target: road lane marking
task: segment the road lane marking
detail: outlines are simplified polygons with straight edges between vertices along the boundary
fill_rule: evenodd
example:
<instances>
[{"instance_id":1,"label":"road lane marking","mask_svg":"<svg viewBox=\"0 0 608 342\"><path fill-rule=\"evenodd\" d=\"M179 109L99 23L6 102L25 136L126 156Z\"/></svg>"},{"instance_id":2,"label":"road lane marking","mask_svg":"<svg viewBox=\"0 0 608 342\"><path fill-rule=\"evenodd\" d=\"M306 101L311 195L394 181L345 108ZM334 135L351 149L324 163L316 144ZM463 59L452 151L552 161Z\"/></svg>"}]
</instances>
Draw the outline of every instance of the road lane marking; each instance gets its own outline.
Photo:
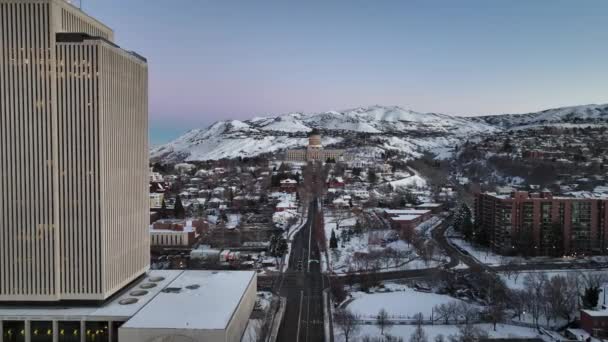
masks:
<instances>
[{"instance_id":1,"label":"road lane marking","mask_svg":"<svg viewBox=\"0 0 608 342\"><path fill-rule=\"evenodd\" d=\"M298 321L297 334L296 342L299 342L300 335L301 317L302 313L303 295L303 290L301 290L300 302L299 311Z\"/></svg>"}]
</instances>

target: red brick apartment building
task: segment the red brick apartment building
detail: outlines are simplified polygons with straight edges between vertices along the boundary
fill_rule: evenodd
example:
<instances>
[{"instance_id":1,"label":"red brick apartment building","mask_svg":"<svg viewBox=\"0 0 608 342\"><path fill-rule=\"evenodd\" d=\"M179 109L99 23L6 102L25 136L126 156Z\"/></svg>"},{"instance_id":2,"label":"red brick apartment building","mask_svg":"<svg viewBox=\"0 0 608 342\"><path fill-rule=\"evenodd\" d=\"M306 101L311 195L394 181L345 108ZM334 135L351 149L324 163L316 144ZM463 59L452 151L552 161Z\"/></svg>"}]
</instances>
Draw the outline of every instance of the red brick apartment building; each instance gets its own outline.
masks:
<instances>
[{"instance_id":1,"label":"red brick apartment building","mask_svg":"<svg viewBox=\"0 0 608 342\"><path fill-rule=\"evenodd\" d=\"M608 198L593 198L563 197L553 196L550 192L530 193L523 191L517 191L507 195L499 195L495 193L481 193L476 195L475 204L475 224L478 231L486 234L493 249L498 252L507 254L516 249L518 243L525 242L530 250L529 255L550 255L563 254L567 255L594 254L608 254Z\"/></svg>"}]
</instances>

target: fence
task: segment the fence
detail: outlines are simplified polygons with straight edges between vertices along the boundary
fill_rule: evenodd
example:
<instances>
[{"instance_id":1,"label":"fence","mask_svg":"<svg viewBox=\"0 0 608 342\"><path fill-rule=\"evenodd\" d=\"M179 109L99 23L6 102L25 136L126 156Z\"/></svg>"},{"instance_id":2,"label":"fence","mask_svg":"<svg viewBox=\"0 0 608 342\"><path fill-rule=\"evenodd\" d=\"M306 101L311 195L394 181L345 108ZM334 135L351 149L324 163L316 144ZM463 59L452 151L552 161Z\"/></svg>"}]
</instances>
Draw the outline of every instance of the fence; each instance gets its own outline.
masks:
<instances>
[{"instance_id":1,"label":"fence","mask_svg":"<svg viewBox=\"0 0 608 342\"><path fill-rule=\"evenodd\" d=\"M449 325L471 323L484 323L483 319L477 318L472 318L467 320L463 319L456 319L432 318L434 319L426 318L420 319L412 316L404 315L390 315L387 317L387 321L394 325L412 325L416 324L429 325ZM356 317L359 324L369 325L376 324L378 320L376 315L357 315Z\"/></svg>"}]
</instances>

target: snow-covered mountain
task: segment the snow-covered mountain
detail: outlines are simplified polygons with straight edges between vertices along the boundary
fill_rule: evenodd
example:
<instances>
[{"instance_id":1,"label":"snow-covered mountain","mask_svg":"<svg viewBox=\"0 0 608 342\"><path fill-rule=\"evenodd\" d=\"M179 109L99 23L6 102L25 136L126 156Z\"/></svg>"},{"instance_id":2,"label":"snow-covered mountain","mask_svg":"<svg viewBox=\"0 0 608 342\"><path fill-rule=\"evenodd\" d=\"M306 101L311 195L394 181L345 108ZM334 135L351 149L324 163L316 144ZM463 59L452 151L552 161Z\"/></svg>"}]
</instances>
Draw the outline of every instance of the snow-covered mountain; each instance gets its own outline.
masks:
<instances>
[{"instance_id":1,"label":"snow-covered mountain","mask_svg":"<svg viewBox=\"0 0 608 342\"><path fill-rule=\"evenodd\" d=\"M593 104L587 105L564 107L544 110L539 112L535 112L523 114L509 114L488 116L484 116L476 118L474 120L487 123L502 128L510 128L526 126L547 125L567 123L571 124L594 123L608 123L608 104L598 105Z\"/></svg>"},{"instance_id":2,"label":"snow-covered mountain","mask_svg":"<svg viewBox=\"0 0 608 342\"><path fill-rule=\"evenodd\" d=\"M208 128L192 130L168 144L154 148L151 152L151 160L167 162L194 161L254 156L263 153L279 152L286 149L305 146L307 142L306 134L314 128L321 130L325 146L335 146L347 149L353 148L372 147L378 150L396 150L408 156L416 157L425 152L432 152L440 158L449 157L454 146L472 137L518 126L534 125L548 123L587 121L592 120L608 120L608 105L590 105L553 109L535 113L503 115L471 118L432 113L421 113L394 106L376 106L352 109L339 112L333 111L312 114L290 113L273 117L260 117L243 121L236 120L216 122Z\"/></svg>"}]
</instances>

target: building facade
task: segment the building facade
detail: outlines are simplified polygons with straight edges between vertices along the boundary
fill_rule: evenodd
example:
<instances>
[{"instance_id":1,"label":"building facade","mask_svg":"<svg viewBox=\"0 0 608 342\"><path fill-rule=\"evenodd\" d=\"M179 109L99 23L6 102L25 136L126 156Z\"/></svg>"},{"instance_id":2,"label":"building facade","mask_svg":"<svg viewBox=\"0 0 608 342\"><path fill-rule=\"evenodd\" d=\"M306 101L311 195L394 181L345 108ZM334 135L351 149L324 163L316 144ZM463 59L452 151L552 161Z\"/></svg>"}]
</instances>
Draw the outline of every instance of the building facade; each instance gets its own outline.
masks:
<instances>
[{"instance_id":1,"label":"building facade","mask_svg":"<svg viewBox=\"0 0 608 342\"><path fill-rule=\"evenodd\" d=\"M308 145L306 149L287 150L285 154L285 160L290 161L317 161L324 162L329 159L338 160L344 155L344 150L334 149L327 150L323 148L320 134L315 128L309 135L308 139L309 139Z\"/></svg>"},{"instance_id":2,"label":"building facade","mask_svg":"<svg viewBox=\"0 0 608 342\"><path fill-rule=\"evenodd\" d=\"M60 0L0 0L0 226L0 302L103 301L145 273L149 266L147 114L147 62L142 56L121 49L113 43L113 31L67 2Z\"/></svg>"},{"instance_id":3,"label":"building facade","mask_svg":"<svg viewBox=\"0 0 608 342\"><path fill-rule=\"evenodd\" d=\"M508 195L499 195L495 193L489 193L477 194L475 202L475 223L477 232L485 234L490 244L495 251L502 253L509 253L519 248L529 249L531 255L575 255L608 254L608 198L582 198L553 196L550 192L530 193L523 191L518 191Z\"/></svg>"}]
</instances>

